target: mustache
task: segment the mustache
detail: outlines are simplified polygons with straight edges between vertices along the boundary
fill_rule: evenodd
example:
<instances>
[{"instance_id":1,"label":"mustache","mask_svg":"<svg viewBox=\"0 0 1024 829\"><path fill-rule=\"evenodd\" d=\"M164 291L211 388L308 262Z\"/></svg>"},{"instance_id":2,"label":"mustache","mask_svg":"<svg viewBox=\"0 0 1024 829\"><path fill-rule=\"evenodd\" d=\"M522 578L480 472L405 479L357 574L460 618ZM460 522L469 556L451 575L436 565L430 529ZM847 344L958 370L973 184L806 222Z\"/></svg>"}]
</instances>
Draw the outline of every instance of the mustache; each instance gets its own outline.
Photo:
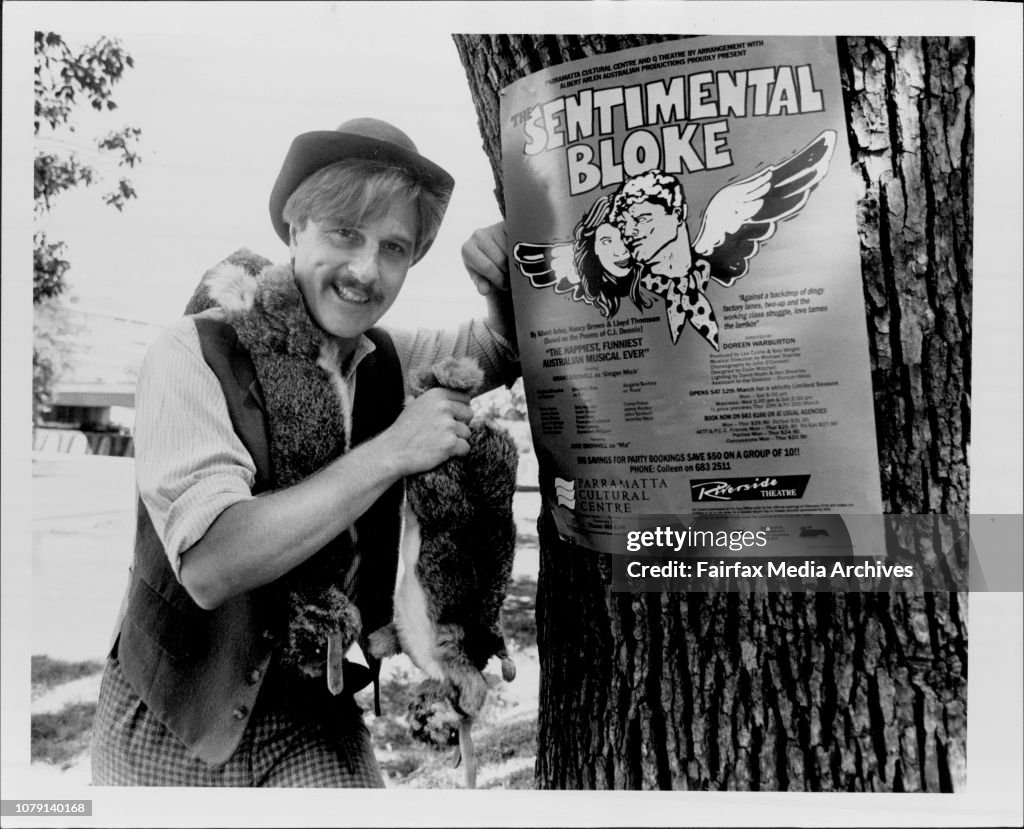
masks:
<instances>
[{"instance_id":1,"label":"mustache","mask_svg":"<svg viewBox=\"0 0 1024 829\"><path fill-rule=\"evenodd\" d=\"M383 293L375 283L368 285L350 276L342 275L333 280L334 287L345 289L359 295L367 298L371 301L382 301L384 297Z\"/></svg>"}]
</instances>

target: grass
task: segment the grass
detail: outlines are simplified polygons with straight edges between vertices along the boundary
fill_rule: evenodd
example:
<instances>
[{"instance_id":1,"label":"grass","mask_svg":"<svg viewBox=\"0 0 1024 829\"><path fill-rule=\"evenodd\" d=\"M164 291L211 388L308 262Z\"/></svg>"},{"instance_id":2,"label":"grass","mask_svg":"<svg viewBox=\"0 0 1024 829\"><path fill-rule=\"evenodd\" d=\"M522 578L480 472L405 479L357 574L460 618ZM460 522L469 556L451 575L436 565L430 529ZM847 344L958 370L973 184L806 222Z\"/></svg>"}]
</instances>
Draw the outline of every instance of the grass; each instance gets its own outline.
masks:
<instances>
[{"instance_id":1,"label":"grass","mask_svg":"<svg viewBox=\"0 0 1024 829\"><path fill-rule=\"evenodd\" d=\"M57 660L45 655L31 656L31 669L30 669L32 697L34 699L61 685L86 676L90 676L101 672L104 667L103 663L96 661L68 662Z\"/></svg>"},{"instance_id":2,"label":"grass","mask_svg":"<svg viewBox=\"0 0 1024 829\"><path fill-rule=\"evenodd\" d=\"M78 702L70 705L58 712L33 715L31 719L31 760L58 765L63 769L67 769L88 749L96 708L96 702Z\"/></svg>"},{"instance_id":3,"label":"grass","mask_svg":"<svg viewBox=\"0 0 1024 829\"><path fill-rule=\"evenodd\" d=\"M381 768L394 785L421 788L445 788L461 784L461 771L452 777L452 752L431 747L413 738L409 733L407 712L422 677L417 670L398 669L381 683L381 716L367 718ZM473 728L478 761L482 770L518 760L532 760L536 752L536 717L506 722L500 720L502 713L516 703L505 696L508 692L504 685L491 677L492 691ZM502 625L513 656L536 648L536 583L533 578L521 577L513 581L502 609ZM533 765L531 761L528 768L519 768L491 783L487 787L533 789Z\"/></svg>"},{"instance_id":4,"label":"grass","mask_svg":"<svg viewBox=\"0 0 1024 829\"><path fill-rule=\"evenodd\" d=\"M536 788L534 767L531 765L520 769L497 781L481 786L481 788L492 789L525 790L532 790Z\"/></svg>"},{"instance_id":5,"label":"grass","mask_svg":"<svg viewBox=\"0 0 1024 829\"><path fill-rule=\"evenodd\" d=\"M409 672L399 669L391 677L382 681L380 686L381 716L373 718L368 724L376 746L388 746L390 750L402 750L418 744L411 738L408 729L407 711L415 696L420 679Z\"/></svg>"},{"instance_id":6,"label":"grass","mask_svg":"<svg viewBox=\"0 0 1024 829\"><path fill-rule=\"evenodd\" d=\"M58 711L31 715L31 760L56 765L66 770L88 749L96 708L95 701L70 703ZM96 661L68 662L41 655L31 657L31 693L33 701L64 684L103 672L103 663Z\"/></svg>"},{"instance_id":7,"label":"grass","mask_svg":"<svg viewBox=\"0 0 1024 829\"><path fill-rule=\"evenodd\" d=\"M534 789L534 758L536 754L536 719L505 723L483 724L478 722L473 729L480 778L491 776L490 780L478 779L478 788ZM391 778L391 784L401 787L430 789L460 787L464 786L463 771L453 765L454 752L450 751L437 751L422 747L417 750L404 752L387 765L380 763ZM511 771L503 772L502 766L511 766Z\"/></svg>"},{"instance_id":8,"label":"grass","mask_svg":"<svg viewBox=\"0 0 1024 829\"><path fill-rule=\"evenodd\" d=\"M500 764L522 756L533 756L536 752L536 721L532 720L513 722L499 729L491 729L483 733L476 741L477 756L481 765Z\"/></svg>"},{"instance_id":9,"label":"grass","mask_svg":"<svg viewBox=\"0 0 1024 829\"><path fill-rule=\"evenodd\" d=\"M418 777L434 779L437 771L443 771L450 766L453 751L430 746L412 737L409 731L406 713L410 702L416 695L419 678L401 672L381 684L381 717L367 717L367 724L379 753L378 761L386 775L397 781ZM519 757L532 757L536 751L536 722L534 718L507 723L494 722L510 703L502 697L501 686L492 680L492 690L473 728L478 760L481 766L501 764ZM410 785L420 785L421 781L417 780Z\"/></svg>"}]
</instances>

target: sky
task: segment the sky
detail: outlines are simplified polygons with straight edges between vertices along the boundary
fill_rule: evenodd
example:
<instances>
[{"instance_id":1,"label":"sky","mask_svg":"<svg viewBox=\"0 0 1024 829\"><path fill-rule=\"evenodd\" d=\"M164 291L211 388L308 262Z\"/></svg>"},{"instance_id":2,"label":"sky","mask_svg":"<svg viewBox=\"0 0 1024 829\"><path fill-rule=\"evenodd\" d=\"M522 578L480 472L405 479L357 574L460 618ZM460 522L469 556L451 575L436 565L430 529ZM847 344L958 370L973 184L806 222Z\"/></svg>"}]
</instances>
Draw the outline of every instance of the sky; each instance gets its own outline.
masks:
<instances>
[{"instance_id":1,"label":"sky","mask_svg":"<svg viewBox=\"0 0 1024 829\"><path fill-rule=\"evenodd\" d=\"M40 142L63 150L70 142L114 184L123 170L90 149L92 137L126 124L141 128L141 164L128 172L138 194L121 213L102 204L103 185L78 189L60 198L47 223L50 237L66 241L72 267L68 275L69 299L82 308L163 324L177 317L202 273L237 247L246 246L278 262L287 251L270 226L266 199L292 137L304 131L330 129L353 117L372 116L391 121L409 134L423 153L449 170L458 182L440 236L429 255L411 271L405 289L389 315L390 324L407 327L425 323L447 326L483 312L484 306L461 266L460 246L475 228L501 220L493 192L493 177L483 149L465 76L450 34L416 36L366 37L363 24L353 25L345 7L325 4L299 11L291 32L256 31L229 36L211 28L165 33L109 24L101 29L85 16L73 27L66 22L59 29L70 44L92 42L98 33L118 35L136 63L115 88L116 111L97 115L85 107L74 134Z\"/></svg>"},{"instance_id":2,"label":"sky","mask_svg":"<svg viewBox=\"0 0 1024 829\"><path fill-rule=\"evenodd\" d=\"M27 680L27 654L18 638L31 579L31 471L29 407L31 336L31 33L34 28L54 29L79 42L101 34L118 35L137 61L114 94L120 107L105 127L140 126L143 164L131 174L140 197L120 214L100 203L101 188L67 196L52 216L52 235L67 240L72 267L68 288L81 307L161 323L175 319L202 272L241 245L279 259L286 249L269 228L268 192L292 136L306 130L329 129L351 116L372 115L390 120L413 136L422 152L453 172L458 184L441 236L425 260L414 268L388 320L397 325L446 325L484 309L463 272L458 248L472 230L500 218L468 90L451 37L453 31L701 32L735 35L850 33L972 34L977 37L977 165L972 420L972 504L994 514L1021 512L1021 228L1020 9L1014 4L945 2L875 3L658 3L630 2L511 3L5 3L3 7L3 483L3 588L4 797L23 796L16 759L27 752L27 730L10 700L13 679ZM483 800L464 797L466 823L675 824L684 813L693 824L780 822L788 824L965 824L989 814L1006 823L1007 796L1020 792L1020 753L1004 732L1007 715L1021 716L1020 673L1019 640L1008 640L1009 625L1020 626L1021 594L984 594L971 597L970 791L940 800L912 796L882 802L847 795L839 807L828 797L678 794L639 802L626 795L586 799ZM340 821L338 798L303 793L302 799L270 799L274 823L302 825ZM357 814L404 823L448 811L447 793L405 793ZM236 814L207 794L189 792L195 826ZM139 805L175 809L174 793L123 795L136 809L125 825L138 825ZM104 796L98 793L36 792L35 797ZM173 812L150 811L154 823Z\"/></svg>"}]
</instances>

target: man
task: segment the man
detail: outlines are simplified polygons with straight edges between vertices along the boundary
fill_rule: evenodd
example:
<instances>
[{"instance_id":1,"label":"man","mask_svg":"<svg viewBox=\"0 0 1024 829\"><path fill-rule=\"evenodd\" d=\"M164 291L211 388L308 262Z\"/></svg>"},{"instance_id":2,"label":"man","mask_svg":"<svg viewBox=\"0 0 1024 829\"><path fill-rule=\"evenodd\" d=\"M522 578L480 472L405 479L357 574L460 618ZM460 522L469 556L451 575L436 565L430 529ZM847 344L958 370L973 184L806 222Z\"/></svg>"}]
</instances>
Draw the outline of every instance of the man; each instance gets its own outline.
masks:
<instances>
[{"instance_id":1,"label":"man","mask_svg":"<svg viewBox=\"0 0 1024 829\"><path fill-rule=\"evenodd\" d=\"M682 186L674 176L655 170L628 179L614 196L610 219L617 225L632 256L640 264L639 285L664 298L667 306L668 318L673 343L677 342L683 328L690 323L717 351L718 347L718 325L712 308L705 294L711 271L708 261L694 256L686 221L687 207Z\"/></svg>"},{"instance_id":2,"label":"man","mask_svg":"<svg viewBox=\"0 0 1024 829\"><path fill-rule=\"evenodd\" d=\"M433 243L454 182L444 170L419 154L410 138L389 123L365 118L295 138L271 193L272 224L289 249L290 264L275 267L246 251L236 253L206 276L185 317L161 336L144 360L137 391L136 462L140 500L132 576L103 681L94 731L92 780L99 785L383 786L353 693L376 677L360 648L374 629L390 621L404 477L468 452L469 398L460 393L435 388L403 406L405 374L448 355L473 356L482 364L488 389L513 380L517 372L502 225L478 231L463 248L463 261L488 303L489 319L465 324L455 333L389 331L375 326L400 293L407 271Z\"/></svg>"}]
</instances>

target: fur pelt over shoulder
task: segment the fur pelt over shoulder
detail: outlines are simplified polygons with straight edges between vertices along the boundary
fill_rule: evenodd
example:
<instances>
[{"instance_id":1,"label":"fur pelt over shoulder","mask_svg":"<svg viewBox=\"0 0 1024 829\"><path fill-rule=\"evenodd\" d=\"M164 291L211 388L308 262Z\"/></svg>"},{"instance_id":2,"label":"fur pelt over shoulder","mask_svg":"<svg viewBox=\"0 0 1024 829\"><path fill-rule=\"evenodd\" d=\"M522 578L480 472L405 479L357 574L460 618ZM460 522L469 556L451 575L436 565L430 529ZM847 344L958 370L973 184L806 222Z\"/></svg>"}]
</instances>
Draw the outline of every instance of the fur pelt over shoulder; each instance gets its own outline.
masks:
<instances>
[{"instance_id":1,"label":"fur pelt over shoulder","mask_svg":"<svg viewBox=\"0 0 1024 829\"><path fill-rule=\"evenodd\" d=\"M253 361L264 401L275 486L281 488L298 483L347 451L351 434L351 403L341 372L338 343L311 320L289 265L275 265L243 248L206 273L186 309L187 314L210 313L230 324ZM342 690L341 655L361 633L360 613L348 595L354 570L352 545L336 545L317 554L266 589L279 592L287 606L286 644L278 658L286 673L303 678L325 677L332 692Z\"/></svg>"},{"instance_id":2,"label":"fur pelt over shoulder","mask_svg":"<svg viewBox=\"0 0 1024 829\"><path fill-rule=\"evenodd\" d=\"M404 651L428 676L410 710L412 734L438 744L451 744L457 734L468 785L475 785L475 762L468 727L483 705L488 685L481 671L492 656L501 658L504 679L511 680L515 673L500 626L500 610L508 591L515 549L516 530L512 509L519 449L508 433L490 423L476 419L471 425L470 450L467 456L452 458L434 469L406 479L408 508L401 555L404 568L395 593L395 622L370 635L370 650L378 658ZM474 360L449 358L408 381L415 394L437 386L473 393L480 386L483 375Z\"/></svg>"}]
</instances>

